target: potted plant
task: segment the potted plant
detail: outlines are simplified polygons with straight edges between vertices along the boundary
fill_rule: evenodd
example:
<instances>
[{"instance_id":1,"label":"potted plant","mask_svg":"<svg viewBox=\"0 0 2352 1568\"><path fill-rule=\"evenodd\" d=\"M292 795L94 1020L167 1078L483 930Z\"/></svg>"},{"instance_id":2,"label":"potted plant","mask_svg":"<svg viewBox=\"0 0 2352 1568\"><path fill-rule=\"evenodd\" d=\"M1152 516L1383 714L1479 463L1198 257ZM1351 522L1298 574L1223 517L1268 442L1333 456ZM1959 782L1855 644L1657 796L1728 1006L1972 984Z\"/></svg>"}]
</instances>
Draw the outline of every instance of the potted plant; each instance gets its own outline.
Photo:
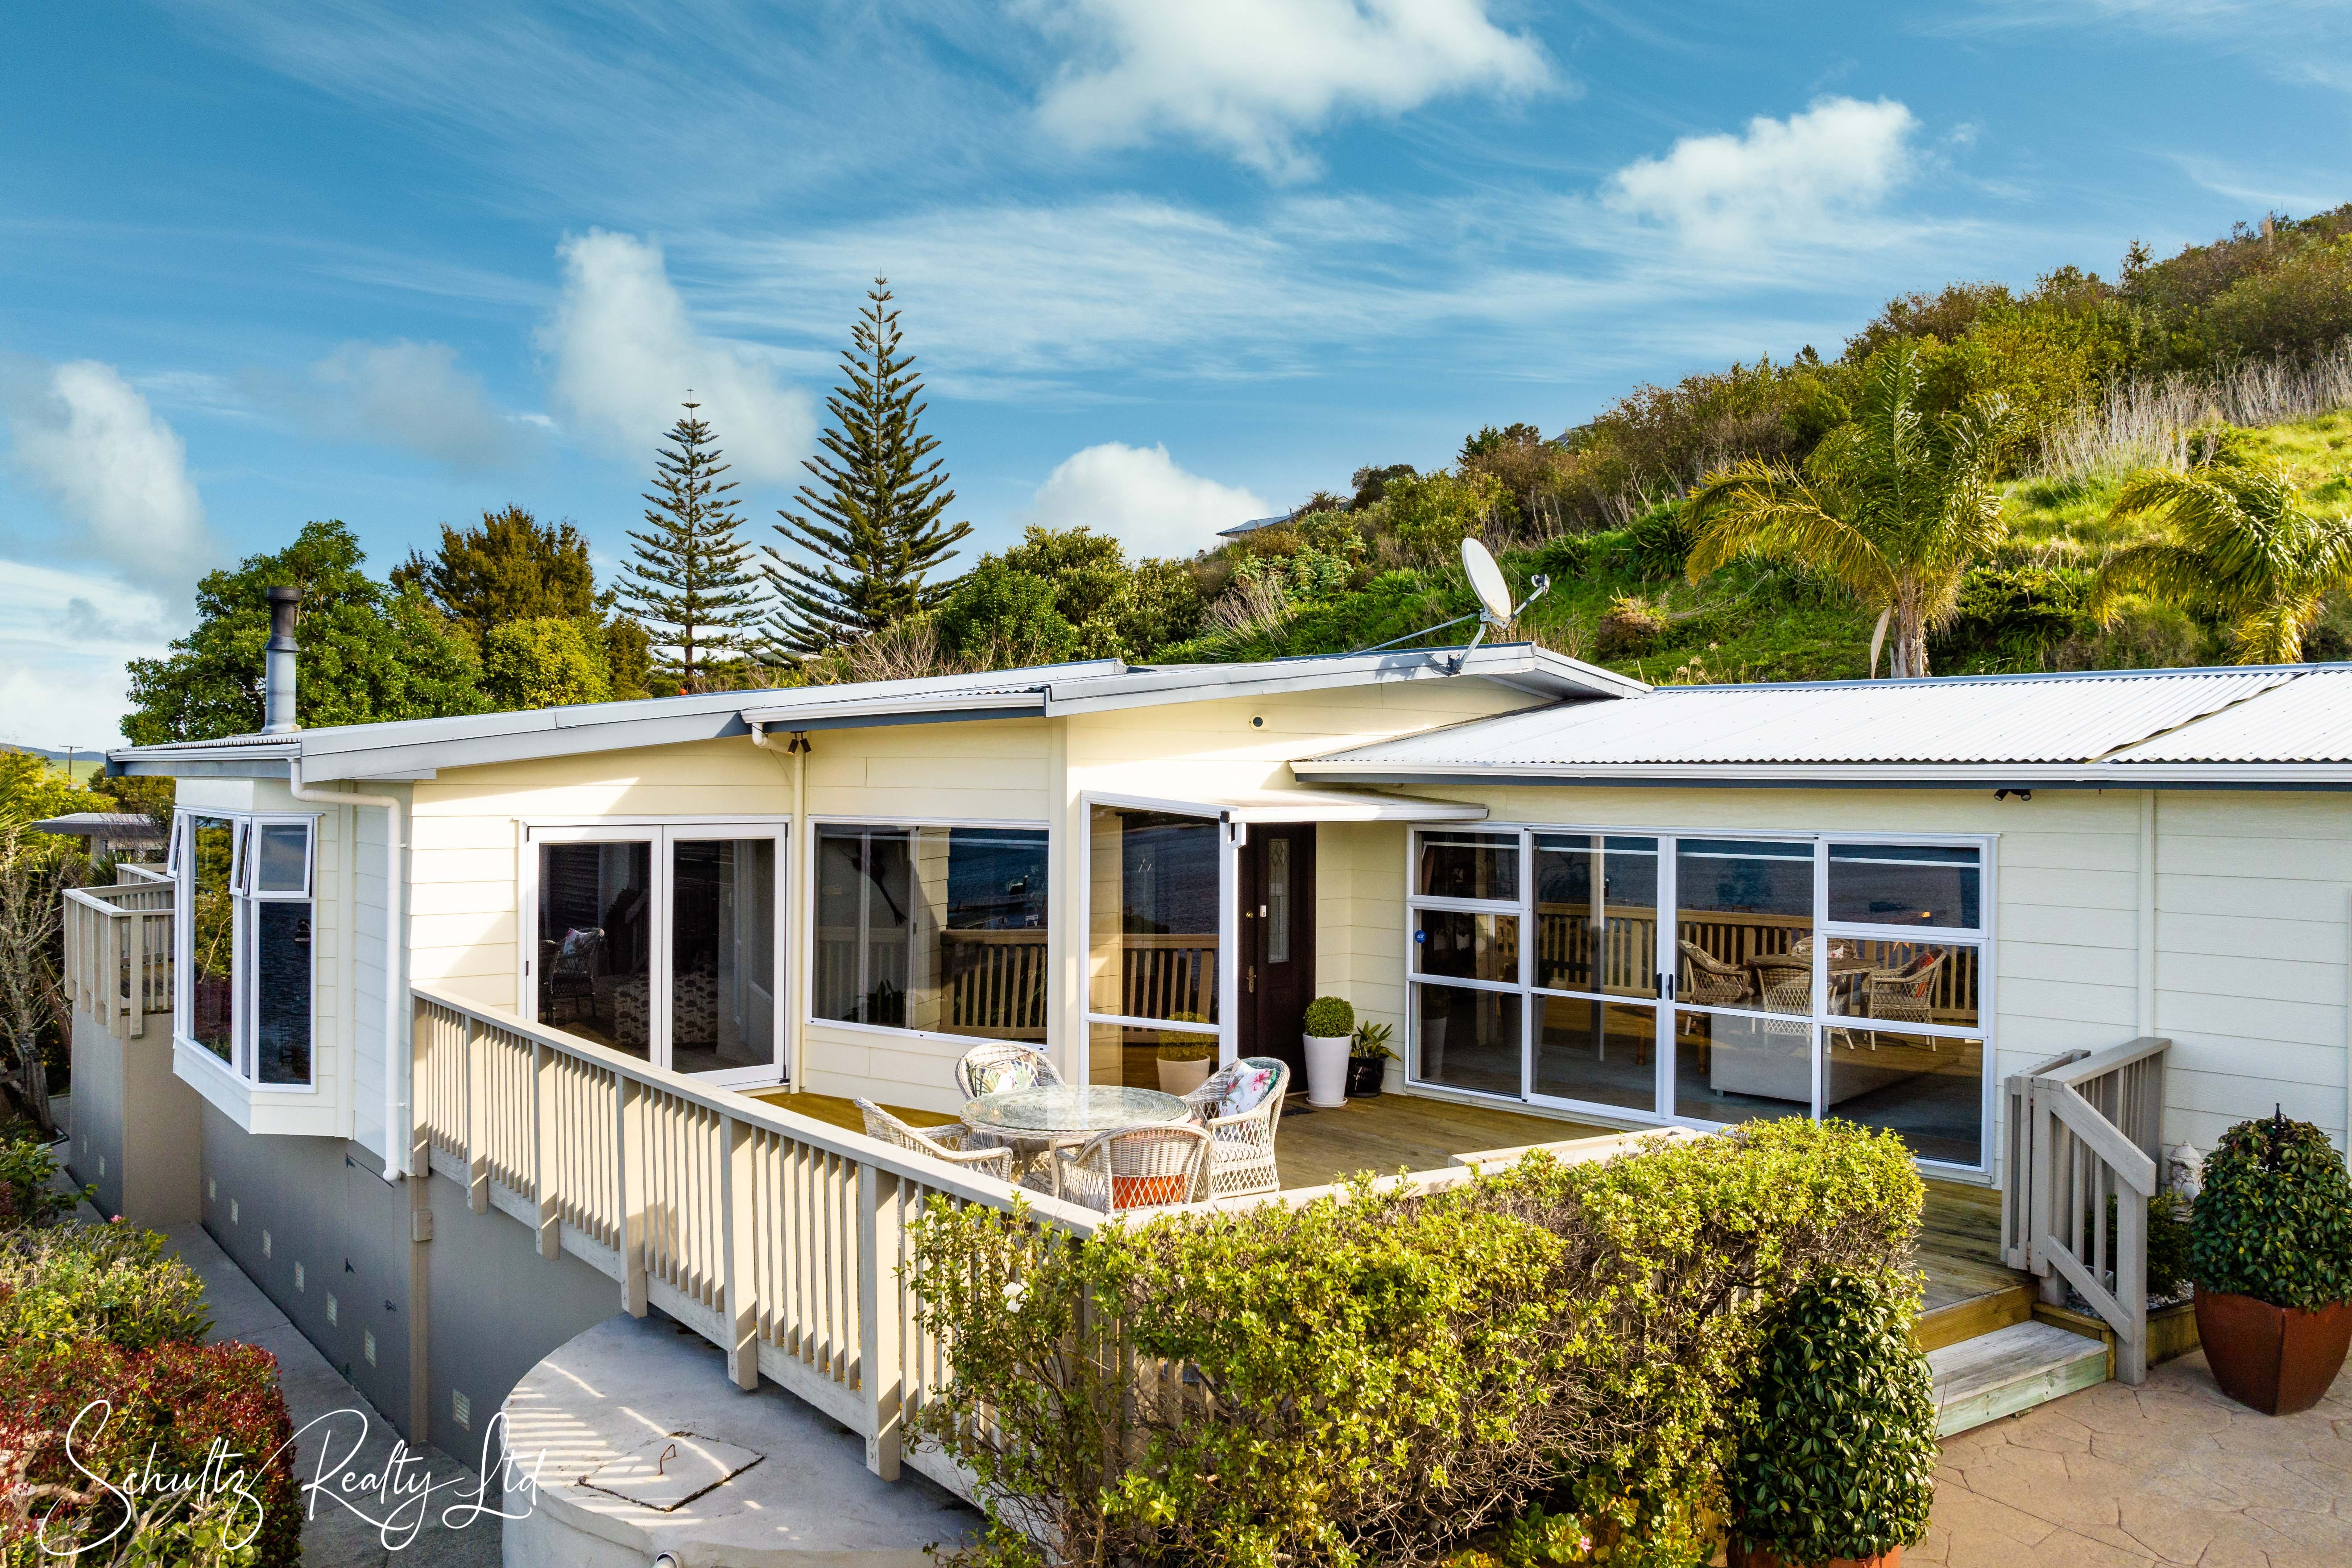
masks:
<instances>
[{"instance_id":1,"label":"potted plant","mask_svg":"<svg viewBox=\"0 0 2352 1568\"><path fill-rule=\"evenodd\" d=\"M1215 1037L1194 1033L1167 1030L1160 1031L1156 1053L1158 1076L1162 1091L1181 1097L1199 1088L1211 1071L1218 1047ZM1170 1023L1199 1023L1203 1021L1195 1014L1179 1012L1170 1016Z\"/></svg>"},{"instance_id":2,"label":"potted plant","mask_svg":"<svg viewBox=\"0 0 2352 1568\"><path fill-rule=\"evenodd\" d=\"M1371 1098L1381 1094L1386 1063L1396 1058L1388 1043L1392 1034L1392 1026L1361 1021L1356 1027L1350 1045L1347 1071L1346 1094L1350 1098Z\"/></svg>"},{"instance_id":3,"label":"potted plant","mask_svg":"<svg viewBox=\"0 0 2352 1568\"><path fill-rule=\"evenodd\" d=\"M1938 1449L1931 1374L1909 1331L1913 1300L1890 1279L1830 1268L1802 1286L1769 1323L1748 1386L1754 1405L1741 1421L1726 1482L1731 1532L1728 1560L1733 1568L1895 1567L1904 1548L1927 1534Z\"/></svg>"},{"instance_id":4,"label":"potted plant","mask_svg":"<svg viewBox=\"0 0 2352 1568\"><path fill-rule=\"evenodd\" d=\"M1309 1105L1321 1108L1334 1108L1345 1105L1349 1057L1355 1021L1351 1004L1336 996L1320 996L1310 1003L1304 1016L1305 1050Z\"/></svg>"},{"instance_id":5,"label":"potted plant","mask_svg":"<svg viewBox=\"0 0 2352 1568\"><path fill-rule=\"evenodd\" d=\"M2275 1115L2231 1127L2203 1163L2202 1185L2192 1212L2189 1247L2199 1336L2218 1384L2231 1398L2272 1415L2308 1410L2324 1395L2343 1364L2352 1335L2352 1185L2343 1159L2317 1127Z\"/></svg>"}]
</instances>

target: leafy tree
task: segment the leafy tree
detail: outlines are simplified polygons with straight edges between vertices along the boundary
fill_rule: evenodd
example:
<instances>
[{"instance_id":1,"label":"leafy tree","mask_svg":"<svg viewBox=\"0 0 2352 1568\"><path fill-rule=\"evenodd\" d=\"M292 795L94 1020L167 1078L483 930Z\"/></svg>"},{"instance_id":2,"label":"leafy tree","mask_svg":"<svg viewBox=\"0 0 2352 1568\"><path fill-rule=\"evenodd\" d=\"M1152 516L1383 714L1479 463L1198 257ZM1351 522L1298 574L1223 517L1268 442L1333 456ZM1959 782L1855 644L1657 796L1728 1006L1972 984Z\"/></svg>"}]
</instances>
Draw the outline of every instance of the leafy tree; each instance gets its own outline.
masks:
<instances>
[{"instance_id":1,"label":"leafy tree","mask_svg":"<svg viewBox=\"0 0 2352 1568\"><path fill-rule=\"evenodd\" d=\"M605 701L612 693L602 639L593 640L580 620L555 616L508 622L492 627L482 640L482 688L499 710L517 710Z\"/></svg>"},{"instance_id":2,"label":"leafy tree","mask_svg":"<svg viewBox=\"0 0 2352 1568\"><path fill-rule=\"evenodd\" d=\"M1031 526L1019 544L988 557L953 586L936 616L940 647L954 658L1000 667L1079 658L1147 658L1197 631L1202 621L1202 599L1191 569L1180 561L1150 559L1129 565L1118 541L1080 526L1060 531Z\"/></svg>"},{"instance_id":3,"label":"leafy tree","mask_svg":"<svg viewBox=\"0 0 2352 1568\"><path fill-rule=\"evenodd\" d=\"M598 639L604 665L610 700L637 700L650 695L651 666L651 640L642 622L625 614L614 614L599 627Z\"/></svg>"},{"instance_id":4,"label":"leafy tree","mask_svg":"<svg viewBox=\"0 0 2352 1568\"><path fill-rule=\"evenodd\" d=\"M2113 509L2114 518L2154 514L2168 523L2168 537L2126 547L2105 562L2094 588L2090 608L2105 626L2115 623L2128 595L2140 592L2175 604L2210 605L2231 626L2235 659L2246 663L2294 662L2300 658L2305 636L2322 619L2329 595L2352 587L2352 519L2302 510L2297 489L2284 465L2244 462L2226 447L2185 474L2146 469L2127 480Z\"/></svg>"},{"instance_id":5,"label":"leafy tree","mask_svg":"<svg viewBox=\"0 0 2352 1568\"><path fill-rule=\"evenodd\" d=\"M27 822L81 811L106 811L114 809L114 799L77 784L62 768L36 753L5 748L0 751L0 816L14 816Z\"/></svg>"},{"instance_id":6,"label":"leafy tree","mask_svg":"<svg viewBox=\"0 0 2352 1568\"><path fill-rule=\"evenodd\" d=\"M869 634L942 601L946 589L929 584L927 575L953 557L952 546L971 532L970 523L940 521L953 499L934 437L919 433L923 385L913 373L914 355L900 350L901 333L886 279L877 279L840 362L845 379L826 403L834 423L820 439L826 453L803 464L820 484L799 489L802 512L782 511L777 533L814 558L815 565L787 558L770 544L767 574L782 605L772 634L779 647L795 653L812 652Z\"/></svg>"},{"instance_id":7,"label":"leafy tree","mask_svg":"<svg viewBox=\"0 0 2352 1568\"><path fill-rule=\"evenodd\" d=\"M646 624L656 647L676 651L660 668L686 687L709 675L713 665L735 662L750 642L744 628L752 625L759 600L749 545L740 538L734 481L718 482L727 470L709 424L698 416L698 404L688 401L656 463L656 494L646 494L647 531L629 531L636 549L624 571L621 601Z\"/></svg>"},{"instance_id":8,"label":"leafy tree","mask_svg":"<svg viewBox=\"0 0 2352 1568\"><path fill-rule=\"evenodd\" d=\"M1922 360L1917 344L1901 341L1874 354L1863 369L1853 420L1831 432L1800 467L1751 458L1710 474L1692 497L1685 516L1696 537L1685 568L1693 583L1748 553L1794 560L1832 578L1889 619L1895 676L1927 675L1927 632L1950 616L1967 567L2002 538L2001 497L1993 479L1999 446L2009 425L2006 405L1997 395L1974 395L1958 413L1933 418L1921 410Z\"/></svg>"},{"instance_id":9,"label":"leafy tree","mask_svg":"<svg viewBox=\"0 0 2352 1568\"><path fill-rule=\"evenodd\" d=\"M269 634L265 588L287 583L304 591L298 662L298 721L309 727L478 712L484 709L475 660L465 643L415 587L395 593L366 575L363 554L347 524L331 521L306 523L294 545L207 574L197 586L198 625L163 658L129 661L131 711L122 731L136 744L208 739L258 731L263 721L264 647Z\"/></svg>"},{"instance_id":10,"label":"leafy tree","mask_svg":"<svg viewBox=\"0 0 2352 1568\"><path fill-rule=\"evenodd\" d=\"M390 574L395 590L415 584L452 620L467 626L479 638L502 623L551 616L583 618L598 614L597 597L586 539L570 521L543 525L523 508L511 504L499 512L484 511L479 526L463 530L441 524L441 546L433 557L412 551L408 561Z\"/></svg>"},{"instance_id":11,"label":"leafy tree","mask_svg":"<svg viewBox=\"0 0 2352 1568\"><path fill-rule=\"evenodd\" d=\"M1056 608L1054 584L990 558L959 582L934 616L941 648L954 658L1003 668L1057 662L1070 658L1078 633Z\"/></svg>"}]
</instances>

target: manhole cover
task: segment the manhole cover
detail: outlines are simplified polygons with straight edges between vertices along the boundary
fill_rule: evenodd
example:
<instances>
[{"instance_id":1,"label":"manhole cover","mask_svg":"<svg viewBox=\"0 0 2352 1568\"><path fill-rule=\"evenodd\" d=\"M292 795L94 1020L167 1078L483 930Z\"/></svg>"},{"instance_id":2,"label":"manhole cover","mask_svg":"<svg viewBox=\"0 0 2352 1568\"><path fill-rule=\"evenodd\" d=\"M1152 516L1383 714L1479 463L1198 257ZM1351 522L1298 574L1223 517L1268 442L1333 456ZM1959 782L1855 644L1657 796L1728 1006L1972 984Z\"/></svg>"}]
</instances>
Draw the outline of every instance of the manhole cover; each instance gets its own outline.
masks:
<instances>
[{"instance_id":1,"label":"manhole cover","mask_svg":"<svg viewBox=\"0 0 2352 1568\"><path fill-rule=\"evenodd\" d=\"M759 1462L765 1457L757 1451L683 1431L654 1438L583 1476L581 1484L658 1511L672 1511Z\"/></svg>"}]
</instances>

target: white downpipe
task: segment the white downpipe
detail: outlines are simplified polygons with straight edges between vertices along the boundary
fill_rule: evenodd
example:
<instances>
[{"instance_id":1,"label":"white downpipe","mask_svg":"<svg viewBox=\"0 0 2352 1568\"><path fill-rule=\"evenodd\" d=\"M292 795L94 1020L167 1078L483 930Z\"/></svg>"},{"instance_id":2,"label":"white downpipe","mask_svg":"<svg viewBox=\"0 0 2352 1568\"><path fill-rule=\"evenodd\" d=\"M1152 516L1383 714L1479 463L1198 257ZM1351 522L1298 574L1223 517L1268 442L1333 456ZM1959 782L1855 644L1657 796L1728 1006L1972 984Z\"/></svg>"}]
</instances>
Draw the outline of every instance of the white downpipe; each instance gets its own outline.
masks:
<instances>
[{"instance_id":1,"label":"white downpipe","mask_svg":"<svg viewBox=\"0 0 2352 1568\"><path fill-rule=\"evenodd\" d=\"M383 1121L386 1148L383 1180L396 1184L404 1173L406 1139L401 1122L403 1077L399 1064L401 946L401 805L394 796L358 793L323 793L307 788L302 782L299 756L289 763L290 794L298 800L316 804L376 806L386 810L386 884L383 1038L385 1099Z\"/></svg>"}]
</instances>

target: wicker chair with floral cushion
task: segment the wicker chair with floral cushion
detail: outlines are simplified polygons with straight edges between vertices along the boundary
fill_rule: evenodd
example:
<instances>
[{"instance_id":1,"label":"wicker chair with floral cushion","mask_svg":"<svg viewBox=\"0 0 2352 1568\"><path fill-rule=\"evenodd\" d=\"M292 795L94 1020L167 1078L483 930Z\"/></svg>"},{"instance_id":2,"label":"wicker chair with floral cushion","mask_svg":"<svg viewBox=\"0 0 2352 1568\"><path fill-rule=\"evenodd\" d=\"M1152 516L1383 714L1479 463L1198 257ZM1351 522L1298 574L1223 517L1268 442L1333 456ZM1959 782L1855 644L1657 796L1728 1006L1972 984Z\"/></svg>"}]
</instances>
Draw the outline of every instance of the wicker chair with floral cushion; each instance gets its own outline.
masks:
<instances>
[{"instance_id":1,"label":"wicker chair with floral cushion","mask_svg":"<svg viewBox=\"0 0 2352 1568\"><path fill-rule=\"evenodd\" d=\"M1287 1065L1276 1058L1246 1057L1219 1069L1183 1099L1196 1121L1212 1135L1211 1196L1218 1198L1279 1191L1279 1180L1276 1156L1276 1136L1290 1075Z\"/></svg>"},{"instance_id":2,"label":"wicker chair with floral cushion","mask_svg":"<svg viewBox=\"0 0 2352 1568\"><path fill-rule=\"evenodd\" d=\"M957 1085L967 1100L1042 1087L1062 1087L1065 1081L1050 1058L1032 1047L993 1041L969 1050L959 1059L954 1069Z\"/></svg>"},{"instance_id":3,"label":"wicker chair with floral cushion","mask_svg":"<svg viewBox=\"0 0 2352 1568\"><path fill-rule=\"evenodd\" d=\"M1118 1129L1098 1134L1076 1150L1058 1149L1054 1152L1055 1196L1105 1213L1198 1201L1208 1195L1213 1139L1205 1130L1188 1121Z\"/></svg>"},{"instance_id":4,"label":"wicker chair with floral cushion","mask_svg":"<svg viewBox=\"0 0 2352 1568\"><path fill-rule=\"evenodd\" d=\"M1686 979L1679 988L1679 999L1698 1005L1736 1005L1751 1000L1755 987L1747 971L1740 966L1722 962L1689 940L1681 940L1676 943L1685 962Z\"/></svg>"},{"instance_id":5,"label":"wicker chair with floral cushion","mask_svg":"<svg viewBox=\"0 0 2352 1568\"><path fill-rule=\"evenodd\" d=\"M959 1167L975 1170L1008 1182L1013 1179L1014 1155L1010 1149L976 1143L971 1131L960 1123L923 1129L915 1128L871 1101L857 1098L855 1102L863 1115L866 1135Z\"/></svg>"}]
</instances>

